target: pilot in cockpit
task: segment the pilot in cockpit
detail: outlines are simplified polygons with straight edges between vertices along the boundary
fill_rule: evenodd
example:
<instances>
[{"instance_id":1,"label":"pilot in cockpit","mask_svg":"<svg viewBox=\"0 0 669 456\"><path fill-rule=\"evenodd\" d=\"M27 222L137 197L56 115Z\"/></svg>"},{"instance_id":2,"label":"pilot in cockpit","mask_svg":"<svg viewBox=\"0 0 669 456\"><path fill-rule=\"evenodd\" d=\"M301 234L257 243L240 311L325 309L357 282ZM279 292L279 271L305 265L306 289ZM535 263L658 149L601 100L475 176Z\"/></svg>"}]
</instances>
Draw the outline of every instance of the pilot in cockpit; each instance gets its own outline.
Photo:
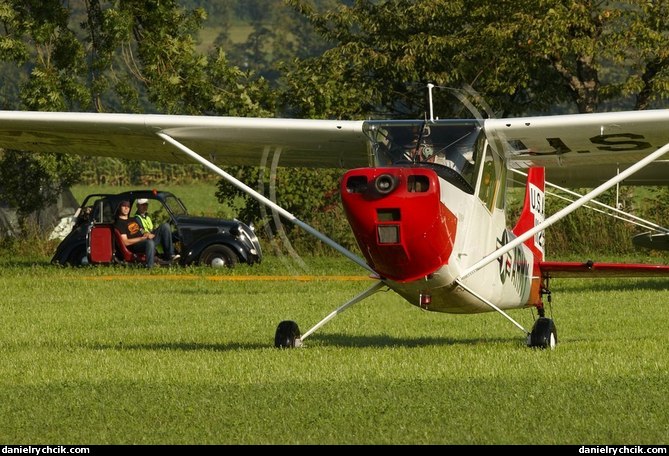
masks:
<instances>
[{"instance_id":1,"label":"pilot in cockpit","mask_svg":"<svg viewBox=\"0 0 669 456\"><path fill-rule=\"evenodd\" d=\"M467 163L466 159L457 147L449 147L449 145L434 141L431 135L430 127L426 125L423 129L418 148L418 158L420 162L432 163L445 166L459 172L462 170Z\"/></svg>"},{"instance_id":2,"label":"pilot in cockpit","mask_svg":"<svg viewBox=\"0 0 669 456\"><path fill-rule=\"evenodd\" d=\"M421 128L416 125L393 129L392 135L390 153L393 163L404 162L408 162L417 163L425 161L433 154L433 147L429 137L430 133L429 127Z\"/></svg>"},{"instance_id":3,"label":"pilot in cockpit","mask_svg":"<svg viewBox=\"0 0 669 456\"><path fill-rule=\"evenodd\" d=\"M429 161L448 167L462 174L463 171L470 163L467 157L467 151L455 147L451 149L445 148L437 151Z\"/></svg>"},{"instance_id":4,"label":"pilot in cockpit","mask_svg":"<svg viewBox=\"0 0 669 456\"><path fill-rule=\"evenodd\" d=\"M403 127L394 127L390 129L381 131L381 135L377 138L376 143L382 152L389 160L391 164L397 164L416 161L416 153L418 141L418 128L405 126Z\"/></svg>"},{"instance_id":5,"label":"pilot in cockpit","mask_svg":"<svg viewBox=\"0 0 669 456\"><path fill-rule=\"evenodd\" d=\"M414 125L410 126L396 127L384 131L383 140L377 140L377 144L383 147L392 164L411 163L432 163L448 167L462 173L471 163L471 152L452 142L444 143L435 138L432 129L429 125L422 126Z\"/></svg>"}]
</instances>

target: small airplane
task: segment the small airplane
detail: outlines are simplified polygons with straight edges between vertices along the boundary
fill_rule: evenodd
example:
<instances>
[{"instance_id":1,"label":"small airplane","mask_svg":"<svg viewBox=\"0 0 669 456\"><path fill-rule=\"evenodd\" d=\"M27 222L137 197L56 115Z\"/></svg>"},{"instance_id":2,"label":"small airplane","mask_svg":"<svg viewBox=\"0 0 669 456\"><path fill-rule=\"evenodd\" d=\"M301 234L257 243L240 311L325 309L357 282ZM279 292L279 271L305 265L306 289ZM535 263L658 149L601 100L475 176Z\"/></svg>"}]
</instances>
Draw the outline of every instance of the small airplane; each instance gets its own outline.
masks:
<instances>
[{"instance_id":1,"label":"small airplane","mask_svg":"<svg viewBox=\"0 0 669 456\"><path fill-rule=\"evenodd\" d=\"M546 261L543 230L623 181L628 185L657 185L669 181L669 160L661 160L669 150L669 110L658 110L512 118L435 119L431 105L426 119L341 121L331 120L125 114L0 111L0 147L34 152L55 152L179 163L201 163L287 220L299 226L368 271L375 280L372 286L350 299L302 334L295 321L280 321L275 334L275 347L300 347L304 340L341 312L384 288L393 290L411 304L430 311L464 314L497 311L525 334L528 346L554 349L558 340L554 321L546 317L544 300L550 299L550 279L557 277L656 277L669 275L669 265ZM344 209L364 259L354 254L221 169L218 165L268 165L274 170L278 166L347 168L339 187ZM595 188L549 218L545 218L546 177L554 185ZM527 169L525 201L521 216L510 228L504 206L510 173ZM518 308L535 308L538 315L529 332L506 311ZM666 234L667 230L658 226L657 233Z\"/></svg>"}]
</instances>

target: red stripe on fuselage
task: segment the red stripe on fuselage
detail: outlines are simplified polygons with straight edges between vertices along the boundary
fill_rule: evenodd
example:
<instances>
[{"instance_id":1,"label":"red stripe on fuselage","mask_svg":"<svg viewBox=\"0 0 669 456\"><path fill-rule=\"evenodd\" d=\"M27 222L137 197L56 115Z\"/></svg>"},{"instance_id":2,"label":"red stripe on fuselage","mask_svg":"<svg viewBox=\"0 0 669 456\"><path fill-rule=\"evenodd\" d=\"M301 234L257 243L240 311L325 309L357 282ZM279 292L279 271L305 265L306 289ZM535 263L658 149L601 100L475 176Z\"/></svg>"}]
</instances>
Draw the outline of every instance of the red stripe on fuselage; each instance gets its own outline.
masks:
<instances>
[{"instance_id":1,"label":"red stripe on fuselage","mask_svg":"<svg viewBox=\"0 0 669 456\"><path fill-rule=\"evenodd\" d=\"M447 263L452 251L457 227L457 217L441 202L439 179L434 171L423 168L399 167L395 168L362 168L348 171L342 179L341 192L344 209L357 241L368 263L383 277L402 282L423 278Z\"/></svg>"}]
</instances>

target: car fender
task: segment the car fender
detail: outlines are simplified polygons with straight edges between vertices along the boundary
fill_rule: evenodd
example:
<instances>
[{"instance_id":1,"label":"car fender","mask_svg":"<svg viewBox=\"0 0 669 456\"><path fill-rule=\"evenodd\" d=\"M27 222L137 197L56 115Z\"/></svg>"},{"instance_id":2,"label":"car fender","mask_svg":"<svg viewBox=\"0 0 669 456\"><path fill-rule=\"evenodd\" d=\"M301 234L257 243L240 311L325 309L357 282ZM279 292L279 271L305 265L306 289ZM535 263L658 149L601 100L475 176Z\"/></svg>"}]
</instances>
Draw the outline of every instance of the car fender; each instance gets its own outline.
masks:
<instances>
[{"instance_id":1,"label":"car fender","mask_svg":"<svg viewBox=\"0 0 669 456\"><path fill-rule=\"evenodd\" d=\"M222 244L227 246L234 250L242 262L249 263L249 253L241 241L236 237L227 233L225 234L218 234L201 238L189 246L184 246L187 251L184 260L184 264L188 264L196 262L204 249L211 245L218 244Z\"/></svg>"},{"instance_id":2,"label":"car fender","mask_svg":"<svg viewBox=\"0 0 669 456\"><path fill-rule=\"evenodd\" d=\"M54 264L66 265L68 260L74 251L80 248L86 248L86 237L82 238L80 234L73 230L58 246L50 262Z\"/></svg>"}]
</instances>

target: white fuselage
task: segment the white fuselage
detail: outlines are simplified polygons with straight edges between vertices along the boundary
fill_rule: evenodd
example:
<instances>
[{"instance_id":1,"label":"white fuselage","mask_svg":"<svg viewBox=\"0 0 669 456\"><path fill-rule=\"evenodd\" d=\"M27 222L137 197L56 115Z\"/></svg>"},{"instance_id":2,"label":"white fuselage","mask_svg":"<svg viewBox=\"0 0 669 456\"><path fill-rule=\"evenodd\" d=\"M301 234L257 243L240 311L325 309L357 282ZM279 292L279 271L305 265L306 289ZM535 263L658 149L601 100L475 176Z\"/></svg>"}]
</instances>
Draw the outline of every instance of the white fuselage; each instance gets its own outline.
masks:
<instances>
[{"instance_id":1,"label":"white fuselage","mask_svg":"<svg viewBox=\"0 0 669 456\"><path fill-rule=\"evenodd\" d=\"M452 313L476 313L489 311L493 309L454 282L463 271L501 246L504 236L514 236L506 226L506 218L503 210L495 209L491 212L477 196L466 194L440 178L441 202L456 215L458 223L453 250L448 262L421 280L409 282L401 282L386 280L387 285L414 305L421 306L421 294L429 293L431 297L427 310ZM533 268L533 254L525 245L521 246L462 280L464 284L479 295L502 309L525 307L529 298Z\"/></svg>"}]
</instances>

